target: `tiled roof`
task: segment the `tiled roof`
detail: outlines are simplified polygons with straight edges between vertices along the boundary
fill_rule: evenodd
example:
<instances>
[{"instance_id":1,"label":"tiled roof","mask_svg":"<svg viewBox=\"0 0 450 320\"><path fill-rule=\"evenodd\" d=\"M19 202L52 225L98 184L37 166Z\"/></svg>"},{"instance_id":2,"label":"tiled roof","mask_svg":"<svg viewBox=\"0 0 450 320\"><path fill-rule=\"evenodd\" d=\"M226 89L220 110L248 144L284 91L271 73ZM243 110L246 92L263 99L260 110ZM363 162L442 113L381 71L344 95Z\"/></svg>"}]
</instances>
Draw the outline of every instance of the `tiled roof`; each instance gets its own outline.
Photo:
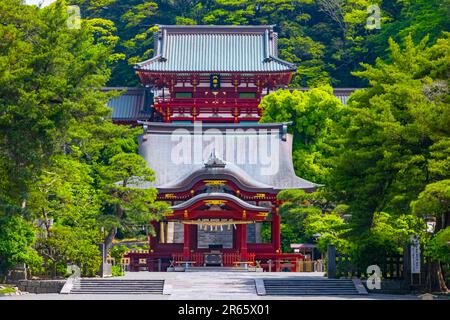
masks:
<instances>
[{"instance_id":1,"label":"tiled roof","mask_svg":"<svg viewBox=\"0 0 450 320\"><path fill-rule=\"evenodd\" d=\"M343 105L347 105L349 99L351 94L357 90L360 90L357 88L333 88L334 95L340 100ZM289 88L289 90L309 91L311 89L309 88Z\"/></svg>"},{"instance_id":2,"label":"tiled roof","mask_svg":"<svg viewBox=\"0 0 450 320\"><path fill-rule=\"evenodd\" d=\"M155 37L155 57L146 61L139 63L134 67L138 70L160 72L180 72L188 70L192 72L277 72L295 71L296 65L279 59L277 51L277 35L273 30L273 26L175 26L159 25L159 31Z\"/></svg>"},{"instance_id":3,"label":"tiled roof","mask_svg":"<svg viewBox=\"0 0 450 320\"><path fill-rule=\"evenodd\" d=\"M150 107L151 101L146 101L146 93L144 88L122 88L104 88L103 91L125 91L123 94L108 101L107 105L113 110L112 115L113 121L129 121L144 120L149 119L151 115L151 111Z\"/></svg>"},{"instance_id":4,"label":"tiled roof","mask_svg":"<svg viewBox=\"0 0 450 320\"><path fill-rule=\"evenodd\" d=\"M244 185L278 190L289 189L295 189L314 190L318 185L296 176L293 166L292 155L293 136L286 133L287 124L255 124L251 126L243 126L239 124L203 124L199 141L194 136L199 137L196 126L192 124L174 124L147 122L144 126L145 133L140 140L140 153L155 173L155 181L135 185L141 188L147 188L154 187L159 189L172 188L179 188L193 177L205 174L213 178L234 177ZM212 142L217 145L217 156L226 163L225 168L205 168ZM181 141L185 143L187 160L179 163L178 155ZM263 153L266 158L264 165L260 157ZM196 159L197 155L201 159Z\"/></svg>"}]
</instances>

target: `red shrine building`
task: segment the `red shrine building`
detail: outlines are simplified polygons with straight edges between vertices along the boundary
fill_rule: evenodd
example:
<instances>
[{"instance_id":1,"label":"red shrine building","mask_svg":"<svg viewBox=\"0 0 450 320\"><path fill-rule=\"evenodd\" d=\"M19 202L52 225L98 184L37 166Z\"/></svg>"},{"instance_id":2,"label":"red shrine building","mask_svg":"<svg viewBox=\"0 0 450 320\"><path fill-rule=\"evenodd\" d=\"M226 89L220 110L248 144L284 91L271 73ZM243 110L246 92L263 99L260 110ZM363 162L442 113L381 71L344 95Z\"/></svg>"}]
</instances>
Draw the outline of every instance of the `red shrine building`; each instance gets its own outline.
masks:
<instances>
[{"instance_id":1,"label":"red shrine building","mask_svg":"<svg viewBox=\"0 0 450 320\"><path fill-rule=\"evenodd\" d=\"M258 106L264 94L288 85L296 69L295 65L278 58L277 35L271 26L160 26L155 38L154 57L135 66L135 70L143 85L153 93L153 102L139 120L145 131L140 138L140 153L155 173L155 180L138 186L142 188L157 188L159 200L169 202L172 211L153 224L157 234L149 237L149 252L129 252L131 270L165 271L179 262L194 267L251 265L254 261L265 270L269 270L274 262L272 271L280 271L279 261L290 261L292 266L304 257L298 253L282 253L280 241L280 201L276 199L279 192L288 189L302 189L308 192L314 191L316 184L295 176L292 160L292 135L288 133L286 123L259 124L262 110ZM141 103L150 103L142 96Z\"/></svg>"}]
</instances>

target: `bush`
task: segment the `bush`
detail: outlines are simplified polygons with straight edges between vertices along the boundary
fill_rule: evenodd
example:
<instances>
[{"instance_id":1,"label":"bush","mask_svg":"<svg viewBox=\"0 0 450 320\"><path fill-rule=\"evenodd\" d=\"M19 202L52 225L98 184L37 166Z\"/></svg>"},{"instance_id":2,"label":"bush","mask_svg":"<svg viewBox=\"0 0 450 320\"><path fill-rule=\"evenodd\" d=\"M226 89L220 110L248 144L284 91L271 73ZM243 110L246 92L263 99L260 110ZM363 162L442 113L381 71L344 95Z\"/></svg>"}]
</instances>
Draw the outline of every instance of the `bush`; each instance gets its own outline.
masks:
<instances>
[{"instance_id":1,"label":"bush","mask_svg":"<svg viewBox=\"0 0 450 320\"><path fill-rule=\"evenodd\" d=\"M124 274L125 274L120 265L115 265L113 266L112 267L112 276L116 277L120 276L124 276Z\"/></svg>"},{"instance_id":2,"label":"bush","mask_svg":"<svg viewBox=\"0 0 450 320\"><path fill-rule=\"evenodd\" d=\"M16 215L12 215L10 216L0 217L0 274L6 274L7 270L21 263L25 263L29 266L39 266L42 262L42 260L33 248L35 237L35 231L31 224L21 217Z\"/></svg>"}]
</instances>

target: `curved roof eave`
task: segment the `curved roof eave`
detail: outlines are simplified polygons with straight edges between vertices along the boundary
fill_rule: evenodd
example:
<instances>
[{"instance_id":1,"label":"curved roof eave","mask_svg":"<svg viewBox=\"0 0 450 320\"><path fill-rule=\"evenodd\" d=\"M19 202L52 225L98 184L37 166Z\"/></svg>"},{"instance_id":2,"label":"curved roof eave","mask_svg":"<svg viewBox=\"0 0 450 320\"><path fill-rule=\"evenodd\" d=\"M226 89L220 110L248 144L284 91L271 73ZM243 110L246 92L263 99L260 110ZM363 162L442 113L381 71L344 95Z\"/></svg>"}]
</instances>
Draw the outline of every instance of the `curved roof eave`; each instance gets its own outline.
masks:
<instances>
[{"instance_id":1,"label":"curved roof eave","mask_svg":"<svg viewBox=\"0 0 450 320\"><path fill-rule=\"evenodd\" d=\"M271 208L252 205L237 197L233 195L225 193L204 193L197 195L190 199L184 202L174 206L169 207L173 210L183 210L202 200L229 200L235 203L241 207L247 210L256 211L262 211L266 212L271 210Z\"/></svg>"},{"instance_id":2,"label":"curved roof eave","mask_svg":"<svg viewBox=\"0 0 450 320\"><path fill-rule=\"evenodd\" d=\"M194 170L185 176L174 182L163 185L157 187L159 191L166 190L182 190L188 189L194 185L194 184L203 179L217 179L229 177L237 181L238 185L244 190L249 191L259 190L263 189L267 191L273 191L274 187L260 182L247 175L244 171L236 167L228 168L233 164L227 163L225 168L207 168L203 167Z\"/></svg>"}]
</instances>

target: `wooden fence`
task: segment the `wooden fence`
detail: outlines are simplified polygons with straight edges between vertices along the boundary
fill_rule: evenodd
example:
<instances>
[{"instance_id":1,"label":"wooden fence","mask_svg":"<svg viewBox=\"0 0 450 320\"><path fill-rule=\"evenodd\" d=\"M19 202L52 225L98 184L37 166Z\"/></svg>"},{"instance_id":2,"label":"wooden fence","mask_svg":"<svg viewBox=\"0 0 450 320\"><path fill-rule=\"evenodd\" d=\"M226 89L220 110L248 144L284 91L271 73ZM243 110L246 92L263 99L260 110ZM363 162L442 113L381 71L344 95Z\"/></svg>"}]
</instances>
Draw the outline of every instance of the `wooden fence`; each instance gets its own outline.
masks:
<instances>
[{"instance_id":1,"label":"wooden fence","mask_svg":"<svg viewBox=\"0 0 450 320\"><path fill-rule=\"evenodd\" d=\"M223 253L223 265L226 266L235 266L235 262L240 261L241 261L240 253L236 253L232 252L230 253ZM191 252L188 261L195 261L195 266L203 266L204 262L204 253L200 252ZM183 253L174 253L171 258L175 261L182 261L186 260L183 255ZM247 261L254 262L255 260L255 253L248 253L247 256Z\"/></svg>"},{"instance_id":2,"label":"wooden fence","mask_svg":"<svg viewBox=\"0 0 450 320\"><path fill-rule=\"evenodd\" d=\"M365 268L364 270L353 261L349 255L338 253L334 246L329 246L327 254L327 272L329 278L339 278L344 277L349 278L354 277L363 278L368 276ZM381 257L379 259L374 265L379 266L383 279L403 279L405 276L405 265L404 256L399 254L400 255L392 255Z\"/></svg>"}]
</instances>

